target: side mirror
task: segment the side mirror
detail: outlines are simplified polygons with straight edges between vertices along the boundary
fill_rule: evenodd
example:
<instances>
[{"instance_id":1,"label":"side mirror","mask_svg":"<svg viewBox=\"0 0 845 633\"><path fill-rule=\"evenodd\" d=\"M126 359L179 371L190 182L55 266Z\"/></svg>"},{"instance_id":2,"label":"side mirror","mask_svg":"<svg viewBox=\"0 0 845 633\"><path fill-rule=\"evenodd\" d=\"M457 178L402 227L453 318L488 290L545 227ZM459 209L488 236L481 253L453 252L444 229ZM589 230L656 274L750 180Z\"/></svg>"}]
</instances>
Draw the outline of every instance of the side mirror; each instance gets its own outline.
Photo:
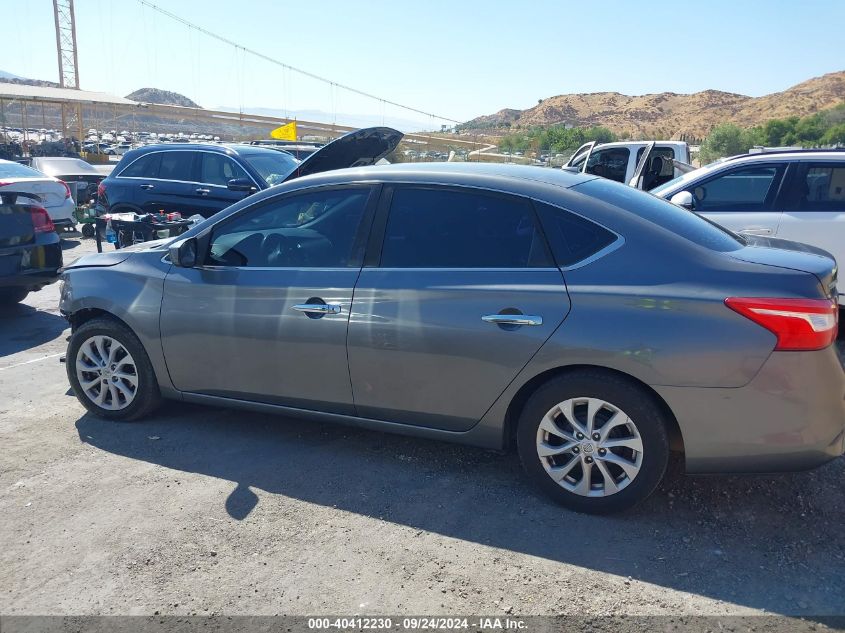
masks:
<instances>
[{"instance_id":1,"label":"side mirror","mask_svg":"<svg viewBox=\"0 0 845 633\"><path fill-rule=\"evenodd\" d=\"M228 180L227 184L227 188L232 191L241 192L252 192L257 191L257 189L251 180L247 178L236 178Z\"/></svg>"},{"instance_id":2,"label":"side mirror","mask_svg":"<svg viewBox=\"0 0 845 633\"><path fill-rule=\"evenodd\" d=\"M191 268L197 265L197 240L194 238L187 238L176 242L169 247L169 258L172 264L180 267Z\"/></svg>"},{"instance_id":3,"label":"side mirror","mask_svg":"<svg viewBox=\"0 0 845 633\"><path fill-rule=\"evenodd\" d=\"M694 198L692 194L688 191L681 191L671 196L670 202L677 205L685 208L689 210L693 210L694 206Z\"/></svg>"}]
</instances>

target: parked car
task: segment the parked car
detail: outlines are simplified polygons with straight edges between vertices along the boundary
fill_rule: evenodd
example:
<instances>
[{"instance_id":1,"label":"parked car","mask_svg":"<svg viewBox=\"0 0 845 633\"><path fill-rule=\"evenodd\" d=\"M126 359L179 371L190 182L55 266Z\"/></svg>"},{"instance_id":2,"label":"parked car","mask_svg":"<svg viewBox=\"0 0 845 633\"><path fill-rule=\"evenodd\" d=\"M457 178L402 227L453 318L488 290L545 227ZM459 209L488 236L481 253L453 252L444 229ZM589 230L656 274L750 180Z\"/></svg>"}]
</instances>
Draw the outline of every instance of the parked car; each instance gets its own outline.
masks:
<instances>
[{"instance_id":1,"label":"parked car","mask_svg":"<svg viewBox=\"0 0 845 633\"><path fill-rule=\"evenodd\" d=\"M58 270L63 264L61 242L48 212L39 202L37 197L25 191L19 191L0 182L0 232L0 305L8 305L22 301L28 294L58 280Z\"/></svg>"},{"instance_id":2,"label":"parked car","mask_svg":"<svg viewBox=\"0 0 845 633\"><path fill-rule=\"evenodd\" d=\"M655 196L594 176L534 167L460 163L430 163L324 171L312 163L309 174L251 196L175 239L82 258L66 269L60 308L72 325L67 364L69 382L80 401L93 414L116 421L147 416L164 398L272 412L501 449L514 440L528 475L538 487L571 509L593 512L621 510L647 497L663 478L671 448L683 452L688 472L755 472L811 468L842 454L845 435L845 375L833 343L837 330L834 261L825 253L784 241L743 239Z\"/></svg>"},{"instance_id":3,"label":"parked car","mask_svg":"<svg viewBox=\"0 0 845 633\"><path fill-rule=\"evenodd\" d=\"M578 149L564 166L566 170L583 172L600 176L623 183L630 183L643 189L648 190L681 175L681 171L677 169L673 161L677 161L682 164L689 164L691 160L688 143L681 141L630 141L626 142L598 143L594 142L586 143ZM649 161L641 182L631 183L637 173L637 169L646 154L661 159Z\"/></svg>"},{"instance_id":4,"label":"parked car","mask_svg":"<svg viewBox=\"0 0 845 633\"><path fill-rule=\"evenodd\" d=\"M75 220L73 214L75 206L70 189L63 181L47 175L29 167L12 161L0 160L0 188L12 186L14 191L21 193L28 193L37 196L41 204L47 211L56 230L71 230L75 228Z\"/></svg>"},{"instance_id":5,"label":"parked car","mask_svg":"<svg viewBox=\"0 0 845 633\"><path fill-rule=\"evenodd\" d=\"M654 194L694 211L734 232L766 238L782 238L815 246L831 253L839 263L845 262L845 150L784 151L737 156L693 171L652 190Z\"/></svg>"},{"instance_id":6,"label":"parked car","mask_svg":"<svg viewBox=\"0 0 845 633\"><path fill-rule=\"evenodd\" d=\"M69 185L74 194L73 183L76 183L74 201L79 204L96 199L98 185L106 177L95 166L79 158L59 157L36 157L31 159L31 167L44 174L60 179Z\"/></svg>"},{"instance_id":7,"label":"parked car","mask_svg":"<svg viewBox=\"0 0 845 633\"><path fill-rule=\"evenodd\" d=\"M401 137L401 133L389 128L367 128L346 135L325 146L302 163L289 154L262 147L240 144L196 144L177 146L152 145L127 152L109 177L100 184L97 203L107 212L179 212L185 217L197 214L208 217L251 194L282 182L294 172L304 174L314 166L329 164L334 168L355 165L355 157L346 156L349 145L364 144L381 156L389 152L379 152L383 145Z\"/></svg>"}]
</instances>

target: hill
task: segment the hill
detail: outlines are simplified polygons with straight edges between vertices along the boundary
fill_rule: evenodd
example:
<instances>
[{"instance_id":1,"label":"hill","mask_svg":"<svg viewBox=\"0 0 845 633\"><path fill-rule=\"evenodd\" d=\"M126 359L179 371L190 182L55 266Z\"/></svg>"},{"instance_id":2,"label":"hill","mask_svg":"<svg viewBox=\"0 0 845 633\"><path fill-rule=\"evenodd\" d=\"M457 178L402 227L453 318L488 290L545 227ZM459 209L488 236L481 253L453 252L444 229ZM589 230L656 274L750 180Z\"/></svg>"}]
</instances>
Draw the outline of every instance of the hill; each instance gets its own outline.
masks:
<instances>
[{"instance_id":1,"label":"hill","mask_svg":"<svg viewBox=\"0 0 845 633\"><path fill-rule=\"evenodd\" d=\"M491 115L481 116L461 125L460 129L466 131L506 132L522 128L567 124L578 127L605 126L617 134L638 137L682 137L702 138L717 124L731 122L743 126L759 125L770 119L792 116L805 116L845 102L845 70L811 79L786 90L756 98L715 90L708 90L692 94L663 93L632 96L611 92L560 95L542 100L538 105L525 110L505 109Z\"/></svg>"},{"instance_id":2,"label":"hill","mask_svg":"<svg viewBox=\"0 0 845 633\"><path fill-rule=\"evenodd\" d=\"M127 95L125 98L144 103L151 103L165 105L174 105L188 107L199 108L200 106L190 99L185 96L175 92L153 88L142 88Z\"/></svg>"}]
</instances>

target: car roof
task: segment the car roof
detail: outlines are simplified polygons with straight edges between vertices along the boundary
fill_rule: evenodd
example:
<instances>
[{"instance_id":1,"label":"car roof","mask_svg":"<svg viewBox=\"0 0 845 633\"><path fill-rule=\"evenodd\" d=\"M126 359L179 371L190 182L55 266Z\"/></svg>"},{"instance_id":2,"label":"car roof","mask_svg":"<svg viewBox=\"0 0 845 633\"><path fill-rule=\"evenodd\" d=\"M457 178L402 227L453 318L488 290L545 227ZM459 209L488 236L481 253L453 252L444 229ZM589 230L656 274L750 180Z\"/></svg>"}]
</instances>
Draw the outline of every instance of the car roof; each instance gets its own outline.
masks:
<instances>
[{"instance_id":1,"label":"car roof","mask_svg":"<svg viewBox=\"0 0 845 633\"><path fill-rule=\"evenodd\" d=\"M266 147L256 146L234 143L227 143L223 144L213 143L158 143L148 145L131 150L133 156L155 151L206 151L230 155L234 155L264 153L273 154L278 153L273 150ZM127 152L124 156L128 155L131 152Z\"/></svg>"},{"instance_id":2,"label":"car roof","mask_svg":"<svg viewBox=\"0 0 845 633\"><path fill-rule=\"evenodd\" d=\"M750 154L742 154L729 157L719 162L718 164L742 162L757 162L761 161L770 162L776 162L781 161L786 162L812 159L831 160L840 160L845 161L845 149L793 149L789 150L766 151Z\"/></svg>"}]
</instances>

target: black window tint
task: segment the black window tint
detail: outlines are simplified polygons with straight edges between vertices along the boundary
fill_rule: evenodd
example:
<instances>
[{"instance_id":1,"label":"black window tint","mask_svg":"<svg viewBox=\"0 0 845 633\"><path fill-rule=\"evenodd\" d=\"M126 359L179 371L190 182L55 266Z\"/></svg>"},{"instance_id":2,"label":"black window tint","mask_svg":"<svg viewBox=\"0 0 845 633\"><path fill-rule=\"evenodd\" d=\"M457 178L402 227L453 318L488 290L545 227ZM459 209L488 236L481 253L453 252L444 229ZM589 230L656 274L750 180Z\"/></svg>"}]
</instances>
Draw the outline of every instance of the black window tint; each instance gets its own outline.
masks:
<instances>
[{"instance_id":1,"label":"black window tint","mask_svg":"<svg viewBox=\"0 0 845 633\"><path fill-rule=\"evenodd\" d=\"M625 179L630 153L629 149L624 147L614 147L612 148L594 150L587 162L586 172L592 174L600 176L622 183Z\"/></svg>"},{"instance_id":2,"label":"black window tint","mask_svg":"<svg viewBox=\"0 0 845 633\"><path fill-rule=\"evenodd\" d=\"M712 250L726 252L741 249L745 244L737 236L696 214L657 197L634 188L600 179L595 179L570 188L574 191L591 196L637 215L680 236L689 241Z\"/></svg>"},{"instance_id":3,"label":"black window tint","mask_svg":"<svg viewBox=\"0 0 845 633\"><path fill-rule=\"evenodd\" d=\"M693 187L691 191L695 204L694 208L698 212L715 212L732 211L739 212L768 210L773 199L783 170L782 166L769 165L735 169Z\"/></svg>"},{"instance_id":4,"label":"black window tint","mask_svg":"<svg viewBox=\"0 0 845 633\"><path fill-rule=\"evenodd\" d=\"M249 178L248 174L233 160L229 157L221 154L217 154L206 152L200 153L200 182L222 186L226 186L229 180L237 178Z\"/></svg>"},{"instance_id":5,"label":"black window tint","mask_svg":"<svg viewBox=\"0 0 845 633\"><path fill-rule=\"evenodd\" d=\"M192 166L194 157L197 153L189 151L171 151L169 152L162 152L158 178L165 180L192 181Z\"/></svg>"},{"instance_id":6,"label":"black window tint","mask_svg":"<svg viewBox=\"0 0 845 633\"><path fill-rule=\"evenodd\" d=\"M616 235L604 228L575 214L545 203L537 203L536 207L552 249L557 264L562 267L570 266L591 256L612 243L617 239Z\"/></svg>"},{"instance_id":7,"label":"black window tint","mask_svg":"<svg viewBox=\"0 0 845 633\"><path fill-rule=\"evenodd\" d=\"M506 268L545 267L553 265L543 238L538 232L531 204L522 199L447 189L421 188L397 188L393 193L380 266L388 268Z\"/></svg>"},{"instance_id":8,"label":"black window tint","mask_svg":"<svg viewBox=\"0 0 845 633\"><path fill-rule=\"evenodd\" d=\"M283 196L249 210L214 230L208 260L209 265L249 267L356 267L361 265L364 250L356 246L361 242L357 238L370 190L370 188L337 189Z\"/></svg>"},{"instance_id":9,"label":"black window tint","mask_svg":"<svg viewBox=\"0 0 845 633\"><path fill-rule=\"evenodd\" d=\"M794 208L809 211L845 211L845 165L810 165L803 166L804 175L797 178L797 184L793 193L795 201Z\"/></svg>"},{"instance_id":10,"label":"black window tint","mask_svg":"<svg viewBox=\"0 0 845 633\"><path fill-rule=\"evenodd\" d=\"M119 175L125 177L156 178L158 177L159 166L161 154L157 152L144 155L137 159L124 169Z\"/></svg>"},{"instance_id":11,"label":"black window tint","mask_svg":"<svg viewBox=\"0 0 845 633\"><path fill-rule=\"evenodd\" d=\"M670 159L675 159L675 154L673 148L669 147L656 147L652 150L651 155L652 157L658 155ZM637 151L636 161L638 164L641 159L646 147L642 147Z\"/></svg>"}]
</instances>

